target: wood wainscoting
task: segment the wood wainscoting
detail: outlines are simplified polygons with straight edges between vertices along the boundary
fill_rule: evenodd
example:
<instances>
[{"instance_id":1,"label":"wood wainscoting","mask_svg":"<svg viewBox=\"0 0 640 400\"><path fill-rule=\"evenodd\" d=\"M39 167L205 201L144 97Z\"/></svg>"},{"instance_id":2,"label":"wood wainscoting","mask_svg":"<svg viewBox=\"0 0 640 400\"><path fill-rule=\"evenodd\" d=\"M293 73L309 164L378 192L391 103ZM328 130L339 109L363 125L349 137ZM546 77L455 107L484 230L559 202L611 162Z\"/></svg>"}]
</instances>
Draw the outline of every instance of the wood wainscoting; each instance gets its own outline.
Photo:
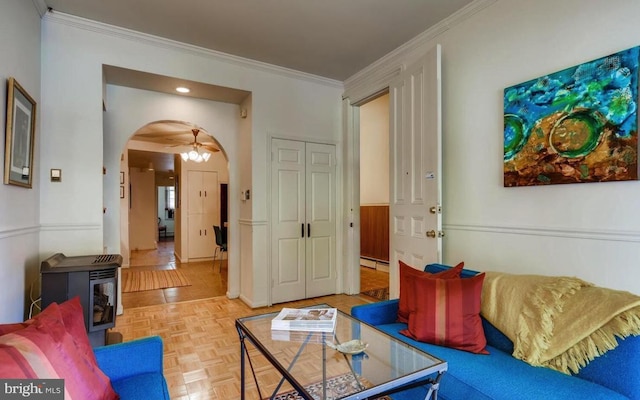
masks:
<instances>
[{"instance_id":1,"label":"wood wainscoting","mask_svg":"<svg viewBox=\"0 0 640 400\"><path fill-rule=\"evenodd\" d=\"M360 227L361 249L360 254L362 258L370 259L389 263L389 205L361 205L360 210Z\"/></svg>"}]
</instances>

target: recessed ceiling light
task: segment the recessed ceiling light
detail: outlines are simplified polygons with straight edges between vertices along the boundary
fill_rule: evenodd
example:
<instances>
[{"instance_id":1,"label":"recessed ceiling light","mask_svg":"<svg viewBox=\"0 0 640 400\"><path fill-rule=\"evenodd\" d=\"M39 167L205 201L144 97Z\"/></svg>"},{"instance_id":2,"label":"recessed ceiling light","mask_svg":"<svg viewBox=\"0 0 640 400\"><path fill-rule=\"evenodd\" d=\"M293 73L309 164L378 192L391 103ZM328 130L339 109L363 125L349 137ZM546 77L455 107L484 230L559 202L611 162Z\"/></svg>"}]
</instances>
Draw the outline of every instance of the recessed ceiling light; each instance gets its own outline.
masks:
<instances>
[{"instance_id":1,"label":"recessed ceiling light","mask_svg":"<svg viewBox=\"0 0 640 400\"><path fill-rule=\"evenodd\" d=\"M186 87L177 87L176 90L177 91L181 93L189 93L190 91L190 89Z\"/></svg>"}]
</instances>

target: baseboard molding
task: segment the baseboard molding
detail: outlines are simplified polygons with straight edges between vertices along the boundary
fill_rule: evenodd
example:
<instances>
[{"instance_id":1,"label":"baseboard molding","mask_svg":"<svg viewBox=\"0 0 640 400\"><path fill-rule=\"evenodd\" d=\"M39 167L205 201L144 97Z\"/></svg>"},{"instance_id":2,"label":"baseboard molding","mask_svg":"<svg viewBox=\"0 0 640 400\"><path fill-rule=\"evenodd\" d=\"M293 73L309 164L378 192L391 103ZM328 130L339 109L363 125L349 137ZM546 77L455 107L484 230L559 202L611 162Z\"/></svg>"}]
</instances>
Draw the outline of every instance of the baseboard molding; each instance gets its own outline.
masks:
<instances>
[{"instance_id":1,"label":"baseboard molding","mask_svg":"<svg viewBox=\"0 0 640 400\"><path fill-rule=\"evenodd\" d=\"M444 231L460 231L490 233L501 234L518 235L552 237L574 239L639 243L640 241L640 231L604 230L573 229L565 228L539 227L526 227L487 225L461 224L446 224L442 226Z\"/></svg>"},{"instance_id":2,"label":"baseboard molding","mask_svg":"<svg viewBox=\"0 0 640 400\"><path fill-rule=\"evenodd\" d=\"M361 257L360 260L360 265L364 267L365 267L379 271L385 272L389 272L389 263L384 261L377 260L363 257Z\"/></svg>"},{"instance_id":3,"label":"baseboard molding","mask_svg":"<svg viewBox=\"0 0 640 400\"><path fill-rule=\"evenodd\" d=\"M265 302L261 302L255 303L244 295L240 295L235 297L230 297L229 294L227 296L230 298L238 298L246 304L251 308L256 308L269 306Z\"/></svg>"}]
</instances>

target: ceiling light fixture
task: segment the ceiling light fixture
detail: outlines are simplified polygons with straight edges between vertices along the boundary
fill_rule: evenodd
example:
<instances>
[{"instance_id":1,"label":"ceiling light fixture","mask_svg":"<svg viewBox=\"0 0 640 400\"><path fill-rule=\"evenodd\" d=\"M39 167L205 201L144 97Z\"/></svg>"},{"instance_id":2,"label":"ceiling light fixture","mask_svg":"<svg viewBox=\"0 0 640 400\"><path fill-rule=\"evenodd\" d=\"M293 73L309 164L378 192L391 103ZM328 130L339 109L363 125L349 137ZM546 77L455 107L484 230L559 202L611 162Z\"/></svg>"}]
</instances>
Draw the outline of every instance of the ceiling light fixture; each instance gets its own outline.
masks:
<instances>
[{"instance_id":1,"label":"ceiling light fixture","mask_svg":"<svg viewBox=\"0 0 640 400\"><path fill-rule=\"evenodd\" d=\"M197 143L197 136L199 132L199 129L191 129L194 136L193 149L187 152L180 153L181 158L186 162L191 161L198 163L207 162L211 156L211 153L204 151L200 151L201 143Z\"/></svg>"},{"instance_id":2,"label":"ceiling light fixture","mask_svg":"<svg viewBox=\"0 0 640 400\"><path fill-rule=\"evenodd\" d=\"M176 90L177 91L181 93L189 93L190 91L190 89L186 87L177 87Z\"/></svg>"}]
</instances>

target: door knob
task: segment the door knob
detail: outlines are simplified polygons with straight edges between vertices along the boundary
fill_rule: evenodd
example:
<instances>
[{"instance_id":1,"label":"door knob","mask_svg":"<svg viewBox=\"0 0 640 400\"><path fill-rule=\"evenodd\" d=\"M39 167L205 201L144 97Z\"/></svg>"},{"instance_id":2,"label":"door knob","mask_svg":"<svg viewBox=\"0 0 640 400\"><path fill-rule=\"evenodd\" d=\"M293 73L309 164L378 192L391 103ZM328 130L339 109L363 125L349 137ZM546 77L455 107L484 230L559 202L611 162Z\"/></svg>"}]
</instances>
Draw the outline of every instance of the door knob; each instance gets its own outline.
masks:
<instances>
[{"instance_id":1,"label":"door knob","mask_svg":"<svg viewBox=\"0 0 640 400\"><path fill-rule=\"evenodd\" d=\"M437 238L435 237L441 238L445 236L445 234L443 231L439 231L437 232L433 230L431 230L426 232L426 236L430 238Z\"/></svg>"}]
</instances>

